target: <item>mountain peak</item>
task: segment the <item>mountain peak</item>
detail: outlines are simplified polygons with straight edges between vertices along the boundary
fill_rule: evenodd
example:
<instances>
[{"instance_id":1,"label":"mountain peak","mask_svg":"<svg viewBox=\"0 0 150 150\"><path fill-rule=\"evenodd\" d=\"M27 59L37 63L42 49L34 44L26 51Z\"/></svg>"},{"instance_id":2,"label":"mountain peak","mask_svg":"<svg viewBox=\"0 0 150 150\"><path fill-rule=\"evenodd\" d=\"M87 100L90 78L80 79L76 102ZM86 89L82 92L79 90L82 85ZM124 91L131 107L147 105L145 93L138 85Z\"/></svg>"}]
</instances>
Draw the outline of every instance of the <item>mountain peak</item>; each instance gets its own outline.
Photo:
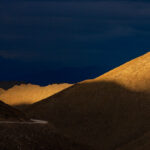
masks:
<instances>
[{"instance_id":1,"label":"mountain peak","mask_svg":"<svg viewBox=\"0 0 150 150\"><path fill-rule=\"evenodd\" d=\"M124 149L124 145L129 142L139 138L141 135L143 136L145 132L150 130L150 93L145 93L150 91L150 53L148 53L124 64L95 79L83 81L53 96L43 100L34 104L29 108L27 113L33 118L45 119L52 122L62 133L66 134L79 142L81 141L85 144L87 144L96 149L110 150L119 148ZM147 137L145 138L140 142L147 141ZM138 149L139 145L136 145L136 150ZM138 143L138 141L134 142Z\"/></svg>"},{"instance_id":2,"label":"mountain peak","mask_svg":"<svg viewBox=\"0 0 150 150\"><path fill-rule=\"evenodd\" d=\"M150 87L150 52L147 53L130 61L108 72L92 80L83 81L86 82L92 82L109 81L114 82L123 86L131 90L138 91L149 91Z\"/></svg>"}]
</instances>

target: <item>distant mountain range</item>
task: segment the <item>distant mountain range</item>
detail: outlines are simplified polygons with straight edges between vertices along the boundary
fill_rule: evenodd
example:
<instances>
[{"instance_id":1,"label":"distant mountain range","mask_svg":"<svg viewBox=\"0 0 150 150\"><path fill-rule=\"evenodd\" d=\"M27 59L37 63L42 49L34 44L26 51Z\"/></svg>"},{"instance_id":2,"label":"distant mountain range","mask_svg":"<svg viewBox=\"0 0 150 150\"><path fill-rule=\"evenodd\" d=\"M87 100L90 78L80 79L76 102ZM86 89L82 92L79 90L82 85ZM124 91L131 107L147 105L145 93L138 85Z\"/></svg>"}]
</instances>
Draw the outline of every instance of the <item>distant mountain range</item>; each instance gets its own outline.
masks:
<instances>
[{"instance_id":1,"label":"distant mountain range","mask_svg":"<svg viewBox=\"0 0 150 150\"><path fill-rule=\"evenodd\" d=\"M46 98L51 96L58 92L59 92L64 89L69 87L73 85L71 84L64 83L62 84L53 84L46 86L42 86L30 84L24 84L20 82L0 82L0 87L3 87L0 90L0 100L1 100L6 103L10 105L24 105L31 104Z\"/></svg>"},{"instance_id":2,"label":"distant mountain range","mask_svg":"<svg viewBox=\"0 0 150 150\"><path fill-rule=\"evenodd\" d=\"M53 96L47 88L50 87L54 88L56 86L51 86L41 87L36 85L26 84L5 87L5 90L1 90L1 97L6 91L10 97L5 95L9 101L9 104L14 105L11 101L15 101L15 96L18 97L17 102L22 103L23 101L20 93L24 94L28 100L28 104L25 108L18 110L17 109L0 102L0 113L3 116L11 115L8 110L11 110L13 115L16 111L24 114L29 118L38 119L48 121L48 124L29 124L31 125L23 124L1 124L0 120L1 135L0 138L0 149L24 149L22 150L33 149L66 150L142 150L146 150L150 149L149 139L150 137L150 53L147 53L116 68L96 78L82 81L72 85L68 85L60 90L58 90ZM50 96L46 95L47 98L40 100L45 90L46 90L46 94L50 94ZM38 98L38 102L30 100L35 96Z\"/></svg>"}]
</instances>

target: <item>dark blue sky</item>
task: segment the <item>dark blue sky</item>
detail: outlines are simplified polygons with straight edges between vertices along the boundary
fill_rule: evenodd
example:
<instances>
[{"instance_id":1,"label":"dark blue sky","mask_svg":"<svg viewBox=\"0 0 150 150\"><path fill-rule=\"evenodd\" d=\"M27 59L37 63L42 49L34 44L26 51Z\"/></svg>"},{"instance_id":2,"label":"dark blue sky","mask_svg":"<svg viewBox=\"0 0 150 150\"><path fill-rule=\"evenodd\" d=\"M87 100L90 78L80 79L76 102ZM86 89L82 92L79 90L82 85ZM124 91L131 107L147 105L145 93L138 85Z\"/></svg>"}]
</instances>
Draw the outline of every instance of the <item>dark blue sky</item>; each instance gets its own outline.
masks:
<instances>
[{"instance_id":1,"label":"dark blue sky","mask_svg":"<svg viewBox=\"0 0 150 150\"><path fill-rule=\"evenodd\" d=\"M102 1L94 0L25 0L4 0L0 2L0 58L1 76L0 80L22 80L42 84L46 84L54 82L76 82L88 78L93 78L129 60L145 53L149 51L150 45L150 2L147 0L129 0L125 1L121 0L106 0Z\"/></svg>"}]
</instances>

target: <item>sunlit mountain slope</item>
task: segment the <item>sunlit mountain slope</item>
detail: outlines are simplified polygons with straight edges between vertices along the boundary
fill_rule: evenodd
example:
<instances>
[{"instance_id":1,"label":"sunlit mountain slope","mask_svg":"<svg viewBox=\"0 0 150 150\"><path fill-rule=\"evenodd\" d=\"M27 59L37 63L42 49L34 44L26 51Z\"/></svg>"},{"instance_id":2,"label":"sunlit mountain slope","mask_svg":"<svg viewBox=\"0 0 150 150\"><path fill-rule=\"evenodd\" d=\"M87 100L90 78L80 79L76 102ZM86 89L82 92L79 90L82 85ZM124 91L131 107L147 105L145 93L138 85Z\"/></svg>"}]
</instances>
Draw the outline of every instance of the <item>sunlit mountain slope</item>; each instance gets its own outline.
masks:
<instances>
[{"instance_id":1,"label":"sunlit mountain slope","mask_svg":"<svg viewBox=\"0 0 150 150\"><path fill-rule=\"evenodd\" d=\"M127 63L95 79L83 81L53 96L41 101L34 104L28 109L28 114L33 117L37 117L40 119L50 120L61 132L72 137L74 139L83 143L91 146L95 149L104 150L115 150L137 138L141 137L145 132L149 132L150 128L150 71L150 53L148 53Z\"/></svg>"},{"instance_id":2,"label":"sunlit mountain slope","mask_svg":"<svg viewBox=\"0 0 150 150\"><path fill-rule=\"evenodd\" d=\"M0 88L0 95L4 93L6 91L4 89Z\"/></svg>"},{"instance_id":3,"label":"sunlit mountain slope","mask_svg":"<svg viewBox=\"0 0 150 150\"><path fill-rule=\"evenodd\" d=\"M92 81L92 82L103 81L112 81L116 83L121 84L121 85L134 91L141 91L150 92L150 53L148 53L146 54L128 62L125 64L121 66L116 68L109 72L93 80Z\"/></svg>"},{"instance_id":4,"label":"sunlit mountain slope","mask_svg":"<svg viewBox=\"0 0 150 150\"><path fill-rule=\"evenodd\" d=\"M26 84L16 85L9 89L5 91L1 90L0 91L2 91L0 95L0 99L6 103L12 105L33 104L31 103L33 103L48 97L72 85L70 84L65 83L63 84L54 84L42 87L38 85Z\"/></svg>"}]
</instances>

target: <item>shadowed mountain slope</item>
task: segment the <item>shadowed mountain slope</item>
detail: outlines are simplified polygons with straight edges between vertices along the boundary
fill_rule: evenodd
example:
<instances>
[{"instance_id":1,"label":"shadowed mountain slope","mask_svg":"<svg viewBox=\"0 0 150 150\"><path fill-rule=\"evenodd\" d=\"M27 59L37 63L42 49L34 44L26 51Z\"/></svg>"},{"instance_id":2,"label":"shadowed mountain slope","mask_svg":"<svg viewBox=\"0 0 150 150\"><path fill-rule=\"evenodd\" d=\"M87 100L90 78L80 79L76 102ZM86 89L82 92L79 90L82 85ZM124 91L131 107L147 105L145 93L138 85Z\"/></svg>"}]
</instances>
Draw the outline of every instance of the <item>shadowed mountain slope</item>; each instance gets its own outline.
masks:
<instances>
[{"instance_id":1,"label":"shadowed mountain slope","mask_svg":"<svg viewBox=\"0 0 150 150\"><path fill-rule=\"evenodd\" d=\"M34 104L28 109L28 114L33 117L49 120L63 133L67 134L77 141L79 141L89 145L96 149L109 150L115 150L120 147L142 136L146 132L150 131L150 95L149 91L150 83L150 76L147 75L150 74L150 53L147 54L127 63L95 79L81 82L49 98Z\"/></svg>"},{"instance_id":2,"label":"shadowed mountain slope","mask_svg":"<svg viewBox=\"0 0 150 150\"><path fill-rule=\"evenodd\" d=\"M69 138L62 135L49 123L45 124L32 122L25 114L18 110L0 101L0 149L3 150L93 150L86 146L82 145L75 142Z\"/></svg>"},{"instance_id":3,"label":"shadowed mountain slope","mask_svg":"<svg viewBox=\"0 0 150 150\"><path fill-rule=\"evenodd\" d=\"M30 84L24 84L16 85L9 89L1 92L0 97L1 100L6 103L10 105L16 105L31 104L35 102L39 101L50 96L51 96L60 91L73 85L71 84L64 83L62 84L54 84L46 86L42 86Z\"/></svg>"},{"instance_id":4,"label":"shadowed mountain slope","mask_svg":"<svg viewBox=\"0 0 150 150\"><path fill-rule=\"evenodd\" d=\"M17 109L10 106L6 104L1 101L0 102L0 121L6 121L11 120L15 121L13 120L20 121L25 121L30 119L22 112L18 110Z\"/></svg>"},{"instance_id":5,"label":"shadowed mountain slope","mask_svg":"<svg viewBox=\"0 0 150 150\"><path fill-rule=\"evenodd\" d=\"M128 143L127 143L116 150L149 150L150 148L150 141L149 143L150 136L150 132L148 132L144 134L143 135L138 137L134 139Z\"/></svg>"}]
</instances>

